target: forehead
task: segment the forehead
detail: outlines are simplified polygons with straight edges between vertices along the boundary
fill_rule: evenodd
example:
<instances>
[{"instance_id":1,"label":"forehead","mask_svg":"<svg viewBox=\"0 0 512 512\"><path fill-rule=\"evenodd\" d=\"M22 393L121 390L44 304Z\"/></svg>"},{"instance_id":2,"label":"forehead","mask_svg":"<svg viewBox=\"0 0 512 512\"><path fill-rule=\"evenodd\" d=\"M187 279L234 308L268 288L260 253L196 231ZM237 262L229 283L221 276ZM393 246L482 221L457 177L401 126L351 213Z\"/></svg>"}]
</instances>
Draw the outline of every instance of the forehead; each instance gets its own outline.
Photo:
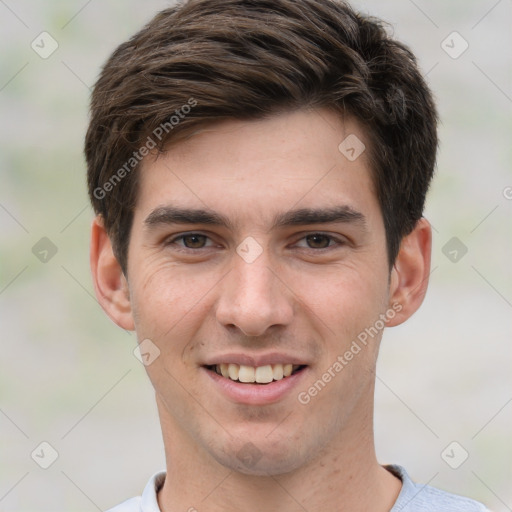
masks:
<instances>
[{"instance_id":1,"label":"forehead","mask_svg":"<svg viewBox=\"0 0 512 512\"><path fill-rule=\"evenodd\" d=\"M205 127L186 140L178 142L157 158L143 162L136 216L147 216L154 207L169 205L185 208L206 208L217 211L239 222L257 216L260 223L271 222L275 215L293 208L337 207L341 204L365 211L365 216L378 215L378 206L372 183L367 152L368 142L364 132L357 122L329 110L302 110L277 115L264 119L251 121L231 120Z\"/></svg>"}]
</instances>

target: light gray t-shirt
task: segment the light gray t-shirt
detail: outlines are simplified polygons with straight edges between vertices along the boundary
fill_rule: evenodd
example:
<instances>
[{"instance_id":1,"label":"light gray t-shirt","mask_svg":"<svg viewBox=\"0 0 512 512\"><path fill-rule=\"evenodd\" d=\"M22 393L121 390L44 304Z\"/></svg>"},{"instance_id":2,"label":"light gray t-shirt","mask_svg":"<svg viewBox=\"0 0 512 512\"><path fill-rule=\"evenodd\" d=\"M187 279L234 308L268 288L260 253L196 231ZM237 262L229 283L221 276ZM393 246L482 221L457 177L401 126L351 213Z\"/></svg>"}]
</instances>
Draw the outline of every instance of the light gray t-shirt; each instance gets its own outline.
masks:
<instances>
[{"instance_id":1,"label":"light gray t-shirt","mask_svg":"<svg viewBox=\"0 0 512 512\"><path fill-rule=\"evenodd\" d=\"M396 465L384 466L402 481L402 489L393 507L390 512L488 512L487 508L480 503L469 498L459 496L425 485L417 484L412 481L403 467ZM166 476L165 472L158 472L150 479L141 496L132 498L109 510L106 512L161 512L157 500L157 493L162 486Z\"/></svg>"}]
</instances>

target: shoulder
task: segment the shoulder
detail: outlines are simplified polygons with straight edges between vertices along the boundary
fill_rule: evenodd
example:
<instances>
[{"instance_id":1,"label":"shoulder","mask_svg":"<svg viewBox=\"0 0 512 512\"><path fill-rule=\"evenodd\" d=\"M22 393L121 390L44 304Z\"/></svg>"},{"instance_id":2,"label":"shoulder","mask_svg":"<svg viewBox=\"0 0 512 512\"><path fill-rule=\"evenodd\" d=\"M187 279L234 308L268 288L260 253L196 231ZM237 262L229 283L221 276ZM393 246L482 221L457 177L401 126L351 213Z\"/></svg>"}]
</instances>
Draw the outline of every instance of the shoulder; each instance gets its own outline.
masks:
<instances>
[{"instance_id":1,"label":"shoulder","mask_svg":"<svg viewBox=\"0 0 512 512\"><path fill-rule=\"evenodd\" d=\"M141 512L141 497L135 497L127 500L122 503L117 505L109 509L105 512Z\"/></svg>"},{"instance_id":2,"label":"shoulder","mask_svg":"<svg viewBox=\"0 0 512 512\"><path fill-rule=\"evenodd\" d=\"M457 495L426 485L416 484L410 478L404 468L396 465L385 466L390 471L402 480L402 489L391 512L488 512L488 509L482 504L470 498Z\"/></svg>"},{"instance_id":3,"label":"shoulder","mask_svg":"<svg viewBox=\"0 0 512 512\"><path fill-rule=\"evenodd\" d=\"M164 482L166 474L164 471L160 471L152 476L146 485L141 496L131 498L108 510L105 512L160 512L158 505L157 495Z\"/></svg>"}]
</instances>

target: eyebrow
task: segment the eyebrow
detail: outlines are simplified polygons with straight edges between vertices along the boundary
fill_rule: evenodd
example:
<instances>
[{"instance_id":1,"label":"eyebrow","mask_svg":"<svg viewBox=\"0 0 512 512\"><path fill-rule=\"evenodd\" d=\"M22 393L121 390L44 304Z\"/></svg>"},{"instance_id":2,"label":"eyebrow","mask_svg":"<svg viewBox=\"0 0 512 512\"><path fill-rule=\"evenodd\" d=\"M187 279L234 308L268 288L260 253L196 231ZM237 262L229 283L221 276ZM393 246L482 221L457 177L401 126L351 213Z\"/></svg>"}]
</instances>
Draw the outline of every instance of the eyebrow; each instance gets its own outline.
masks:
<instances>
[{"instance_id":1,"label":"eyebrow","mask_svg":"<svg viewBox=\"0 0 512 512\"><path fill-rule=\"evenodd\" d=\"M311 209L307 208L294 210L278 215L274 218L274 222L273 227L281 227L314 224L341 223L359 224L362 228L366 228L366 220L363 214L353 209L352 207L343 205L335 207L323 209Z\"/></svg>"},{"instance_id":2,"label":"eyebrow","mask_svg":"<svg viewBox=\"0 0 512 512\"><path fill-rule=\"evenodd\" d=\"M366 220L363 214L346 205L327 208L319 208L315 209L309 208L298 209L279 214L274 217L271 229L279 227L334 223L359 224L364 230L366 226ZM233 224L227 217L214 211L206 209L197 209L181 208L170 206L165 206L154 209L143 222L147 228L160 225L173 224L199 224L225 227L229 229L233 229Z\"/></svg>"},{"instance_id":3,"label":"eyebrow","mask_svg":"<svg viewBox=\"0 0 512 512\"><path fill-rule=\"evenodd\" d=\"M168 206L159 207L152 211L147 217L144 222L145 226L150 227L162 224L201 224L219 226L232 227L232 224L227 217L210 210L204 209L195 209L181 208Z\"/></svg>"}]
</instances>

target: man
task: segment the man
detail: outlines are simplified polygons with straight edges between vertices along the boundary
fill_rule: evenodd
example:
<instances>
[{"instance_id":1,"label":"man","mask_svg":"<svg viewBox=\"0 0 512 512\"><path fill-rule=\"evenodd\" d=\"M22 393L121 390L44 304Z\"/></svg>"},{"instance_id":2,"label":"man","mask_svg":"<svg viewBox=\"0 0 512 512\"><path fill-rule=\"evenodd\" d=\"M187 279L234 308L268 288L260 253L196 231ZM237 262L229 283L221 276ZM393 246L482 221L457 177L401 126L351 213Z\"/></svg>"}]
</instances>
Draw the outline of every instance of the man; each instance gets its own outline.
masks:
<instances>
[{"instance_id":1,"label":"man","mask_svg":"<svg viewBox=\"0 0 512 512\"><path fill-rule=\"evenodd\" d=\"M485 511L477 502L413 483L403 468L378 464L373 441L373 400L377 354L384 327L398 325L411 316L424 300L430 268L431 228L422 215L425 197L434 169L437 144L435 104L408 48L390 38L379 22L356 14L347 4L331 0L191 0L159 13L147 26L113 53L94 88L86 145L89 191L97 216L92 226L91 263L97 297L105 311L121 328L137 331L141 356L156 393L168 467L150 480L142 495L115 507L113 511L370 511Z\"/></svg>"}]
</instances>

